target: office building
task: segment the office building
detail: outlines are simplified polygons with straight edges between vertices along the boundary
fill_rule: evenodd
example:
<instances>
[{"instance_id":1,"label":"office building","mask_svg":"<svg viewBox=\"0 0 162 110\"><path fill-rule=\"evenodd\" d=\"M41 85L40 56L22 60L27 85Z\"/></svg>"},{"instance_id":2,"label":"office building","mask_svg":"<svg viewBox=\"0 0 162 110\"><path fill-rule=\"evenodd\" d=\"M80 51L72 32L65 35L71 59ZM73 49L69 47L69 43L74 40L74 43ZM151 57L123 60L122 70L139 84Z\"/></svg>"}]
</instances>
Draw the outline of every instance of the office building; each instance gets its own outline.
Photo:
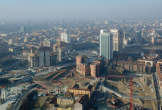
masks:
<instances>
[{"instance_id":1,"label":"office building","mask_svg":"<svg viewBox=\"0 0 162 110\"><path fill-rule=\"evenodd\" d=\"M113 47L112 34L110 32L103 30L101 30L100 33L100 56L101 56L107 60L109 60L113 58Z\"/></svg>"},{"instance_id":2,"label":"office building","mask_svg":"<svg viewBox=\"0 0 162 110\"><path fill-rule=\"evenodd\" d=\"M58 56L55 55L50 47L40 47L34 54L31 50L31 54L30 52L28 59L30 67L48 67L53 65L54 63L55 61L56 63L56 57Z\"/></svg>"},{"instance_id":3,"label":"office building","mask_svg":"<svg viewBox=\"0 0 162 110\"><path fill-rule=\"evenodd\" d=\"M50 66L50 48L46 47L41 47L41 49L40 47L38 51L39 61L39 66L41 67L48 66L46 67Z\"/></svg>"},{"instance_id":4,"label":"office building","mask_svg":"<svg viewBox=\"0 0 162 110\"><path fill-rule=\"evenodd\" d=\"M113 36L112 38L113 42L113 51L119 52L117 51L119 51L124 47L123 42L124 44L124 33L120 30L115 29L111 29L110 31Z\"/></svg>"}]
</instances>

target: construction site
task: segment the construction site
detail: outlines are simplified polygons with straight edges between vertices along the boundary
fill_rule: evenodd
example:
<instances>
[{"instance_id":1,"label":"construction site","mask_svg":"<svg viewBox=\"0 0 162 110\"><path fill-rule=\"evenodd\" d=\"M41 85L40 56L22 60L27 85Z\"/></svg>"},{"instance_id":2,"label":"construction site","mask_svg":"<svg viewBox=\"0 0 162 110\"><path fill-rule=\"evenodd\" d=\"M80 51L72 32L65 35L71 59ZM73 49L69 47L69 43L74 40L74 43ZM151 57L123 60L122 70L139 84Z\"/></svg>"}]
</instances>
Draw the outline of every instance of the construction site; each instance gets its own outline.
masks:
<instances>
[{"instance_id":1,"label":"construction site","mask_svg":"<svg viewBox=\"0 0 162 110\"><path fill-rule=\"evenodd\" d=\"M89 102L94 102L95 107L91 107L95 110L101 110L98 108L104 108L118 110L133 110L136 108L146 108L151 110L157 110L157 104L156 97L152 75L130 75L126 76L122 75L111 75L106 77L102 77L94 78L86 76L83 76L77 72L76 72L75 68L70 67L72 68L64 68L59 70L55 72L51 72L45 75L39 76L34 78L33 83L40 85L37 87L38 97L36 101L35 99L35 103L37 106L33 107L36 109L41 108L48 105L49 108L53 108L51 104L54 104L54 102L50 102L57 96L69 97L74 96L77 103L75 94L76 95L81 94L78 96L82 96L85 95L87 90L89 96ZM72 110L68 108L64 109L59 109L62 110ZM91 85L91 89L89 88ZM97 91L97 95L95 94ZM44 109L42 110L46 110L48 109ZM136 109L139 110L141 109Z\"/></svg>"}]
</instances>

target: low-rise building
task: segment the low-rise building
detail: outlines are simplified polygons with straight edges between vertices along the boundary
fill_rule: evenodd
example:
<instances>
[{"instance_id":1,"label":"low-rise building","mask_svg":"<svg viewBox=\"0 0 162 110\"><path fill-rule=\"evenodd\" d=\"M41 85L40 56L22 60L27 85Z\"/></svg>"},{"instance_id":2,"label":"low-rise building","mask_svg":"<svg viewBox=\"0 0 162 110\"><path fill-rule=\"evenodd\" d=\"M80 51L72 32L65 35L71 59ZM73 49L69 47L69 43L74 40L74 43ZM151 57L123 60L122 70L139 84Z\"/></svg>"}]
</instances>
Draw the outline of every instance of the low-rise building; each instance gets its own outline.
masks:
<instances>
[{"instance_id":1,"label":"low-rise building","mask_svg":"<svg viewBox=\"0 0 162 110\"><path fill-rule=\"evenodd\" d=\"M60 96L58 97L57 98L57 104L62 107L69 107L73 105L74 103L74 98L68 97Z\"/></svg>"},{"instance_id":2,"label":"low-rise building","mask_svg":"<svg viewBox=\"0 0 162 110\"><path fill-rule=\"evenodd\" d=\"M99 76L100 72L100 68L101 62L99 61L95 61L91 64L90 65L90 73L92 77L96 77Z\"/></svg>"},{"instance_id":3,"label":"low-rise building","mask_svg":"<svg viewBox=\"0 0 162 110\"><path fill-rule=\"evenodd\" d=\"M97 60L92 62L88 62L88 60L86 56L77 56L76 59L76 71L84 76L90 76L95 77L99 76L100 72L101 61Z\"/></svg>"},{"instance_id":4,"label":"low-rise building","mask_svg":"<svg viewBox=\"0 0 162 110\"><path fill-rule=\"evenodd\" d=\"M70 88L68 91L68 92L73 94L74 96L83 95L88 95L90 98L91 93L90 90L86 89L82 89Z\"/></svg>"},{"instance_id":5,"label":"low-rise building","mask_svg":"<svg viewBox=\"0 0 162 110\"><path fill-rule=\"evenodd\" d=\"M117 65L123 67L125 70L133 72L138 72L142 73L146 72L146 68L145 63L136 61L119 61L118 60Z\"/></svg>"},{"instance_id":6,"label":"low-rise building","mask_svg":"<svg viewBox=\"0 0 162 110\"><path fill-rule=\"evenodd\" d=\"M87 62L87 57L85 56L77 56L76 59L76 71L83 75L84 76L90 75L89 74L90 72L90 68L88 63Z\"/></svg>"}]
</instances>

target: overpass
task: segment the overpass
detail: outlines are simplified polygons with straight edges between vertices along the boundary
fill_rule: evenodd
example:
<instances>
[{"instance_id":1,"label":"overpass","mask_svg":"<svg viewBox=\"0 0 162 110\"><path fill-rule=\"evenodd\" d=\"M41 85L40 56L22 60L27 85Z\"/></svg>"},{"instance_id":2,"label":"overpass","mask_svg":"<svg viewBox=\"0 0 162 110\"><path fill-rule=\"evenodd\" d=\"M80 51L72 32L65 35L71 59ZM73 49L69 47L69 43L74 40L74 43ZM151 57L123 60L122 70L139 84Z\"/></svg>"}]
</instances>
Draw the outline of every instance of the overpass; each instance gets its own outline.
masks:
<instances>
[{"instance_id":1,"label":"overpass","mask_svg":"<svg viewBox=\"0 0 162 110\"><path fill-rule=\"evenodd\" d=\"M37 85L34 84L31 86L30 85L31 89L29 87L29 90L28 90L23 94L17 98L16 103L13 105L12 106L11 110L19 110L21 106L26 98L32 91L36 90L36 88L35 88ZM33 88L32 88L34 85L35 87Z\"/></svg>"}]
</instances>

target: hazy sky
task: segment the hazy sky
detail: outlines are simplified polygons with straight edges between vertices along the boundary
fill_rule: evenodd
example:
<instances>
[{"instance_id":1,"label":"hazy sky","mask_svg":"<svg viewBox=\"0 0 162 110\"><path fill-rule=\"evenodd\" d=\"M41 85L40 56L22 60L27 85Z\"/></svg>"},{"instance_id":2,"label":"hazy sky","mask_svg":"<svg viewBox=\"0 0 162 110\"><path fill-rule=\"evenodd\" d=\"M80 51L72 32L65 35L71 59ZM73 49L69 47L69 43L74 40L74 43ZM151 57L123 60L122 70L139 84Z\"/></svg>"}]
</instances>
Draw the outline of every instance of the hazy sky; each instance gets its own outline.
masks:
<instances>
[{"instance_id":1,"label":"hazy sky","mask_svg":"<svg viewBox=\"0 0 162 110\"><path fill-rule=\"evenodd\" d=\"M92 18L117 17L127 18L127 17L131 18L136 17L162 17L162 0L0 0L0 19L5 19L10 20L15 19L19 20L28 19L53 19L53 18L57 19L61 18L65 19L70 18Z\"/></svg>"}]
</instances>

